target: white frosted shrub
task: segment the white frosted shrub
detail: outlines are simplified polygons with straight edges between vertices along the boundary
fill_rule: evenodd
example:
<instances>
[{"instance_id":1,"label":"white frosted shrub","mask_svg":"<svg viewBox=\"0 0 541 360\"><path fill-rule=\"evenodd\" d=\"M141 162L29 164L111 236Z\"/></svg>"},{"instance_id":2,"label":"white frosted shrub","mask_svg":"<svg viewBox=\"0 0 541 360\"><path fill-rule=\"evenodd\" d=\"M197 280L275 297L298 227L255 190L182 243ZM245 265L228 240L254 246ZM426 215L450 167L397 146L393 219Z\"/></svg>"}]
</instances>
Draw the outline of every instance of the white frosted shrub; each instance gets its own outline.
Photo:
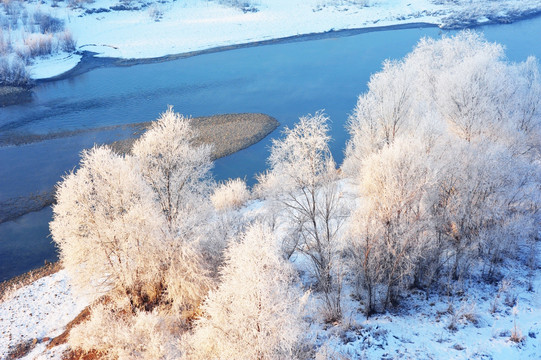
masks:
<instances>
[{"instance_id":1,"label":"white frosted shrub","mask_svg":"<svg viewBox=\"0 0 541 360\"><path fill-rule=\"evenodd\" d=\"M43 34L60 32L64 30L64 21L49 14L38 10L33 13L33 21L36 26L39 27L39 31Z\"/></svg>"},{"instance_id":2,"label":"white frosted shrub","mask_svg":"<svg viewBox=\"0 0 541 360\"><path fill-rule=\"evenodd\" d=\"M4 56L8 55L11 50L12 45L11 40L11 32L10 34L9 30L5 36L2 28L0 26L0 56Z\"/></svg>"},{"instance_id":3,"label":"white frosted shrub","mask_svg":"<svg viewBox=\"0 0 541 360\"><path fill-rule=\"evenodd\" d=\"M228 180L227 182L218 186L211 197L212 205L213 203L215 210L222 211L234 209L239 209L250 197L250 192L243 180L237 178Z\"/></svg>"},{"instance_id":4,"label":"white frosted shrub","mask_svg":"<svg viewBox=\"0 0 541 360\"><path fill-rule=\"evenodd\" d=\"M28 51L30 57L42 56L52 54L54 49L53 35L49 33L43 34L35 33L31 34L24 39L24 45Z\"/></svg>"},{"instance_id":5,"label":"white frosted shrub","mask_svg":"<svg viewBox=\"0 0 541 360\"><path fill-rule=\"evenodd\" d=\"M21 1L13 0L2 0L3 9L7 15L12 15L13 18L17 19L20 13L22 7L22 3Z\"/></svg>"},{"instance_id":6,"label":"white frosted shrub","mask_svg":"<svg viewBox=\"0 0 541 360\"><path fill-rule=\"evenodd\" d=\"M240 179L231 179L226 182L217 186L210 198L215 211L212 215L212 221L209 221L206 225L205 237L203 241L207 263L211 265L212 270L216 275L224 260L224 251L229 241L238 237L243 230L247 222L242 212L240 211L242 206L247 202L251 195L244 181Z\"/></svg>"},{"instance_id":7,"label":"white frosted shrub","mask_svg":"<svg viewBox=\"0 0 541 360\"><path fill-rule=\"evenodd\" d=\"M68 0L69 7L72 8L85 8L83 7L87 4L93 3L95 1L93 0Z\"/></svg>"},{"instance_id":8,"label":"white frosted shrub","mask_svg":"<svg viewBox=\"0 0 541 360\"><path fill-rule=\"evenodd\" d=\"M110 305L99 304L92 307L91 318L71 330L68 342L71 348L78 348L85 352L96 351L100 354L100 358L109 359L145 359L149 360L164 359L178 359L182 357L182 349L178 334L181 330L181 324L173 317L151 312L137 311L134 315L130 312L120 311L115 307Z\"/></svg>"},{"instance_id":9,"label":"white frosted shrub","mask_svg":"<svg viewBox=\"0 0 541 360\"><path fill-rule=\"evenodd\" d=\"M76 49L76 45L77 43L73 36L72 32L69 30L64 30L63 32L59 33L56 35L59 43L59 46L62 51L69 52L74 52Z\"/></svg>"},{"instance_id":10,"label":"white frosted shrub","mask_svg":"<svg viewBox=\"0 0 541 360\"><path fill-rule=\"evenodd\" d=\"M194 333L190 341L190 350L188 358L195 359L280 359L293 358L294 351L305 329L301 311L302 295L297 285L296 275L290 264L282 258L279 244L268 227L256 223L250 227L238 242L232 242L226 252L225 266L222 270L222 283L216 291L210 293L202 308L202 317L196 321Z\"/></svg>"},{"instance_id":11,"label":"white frosted shrub","mask_svg":"<svg viewBox=\"0 0 541 360\"><path fill-rule=\"evenodd\" d=\"M26 68L23 60L16 55L10 57L8 56L0 56L0 86L20 86L25 87L29 86L32 82L30 75Z\"/></svg>"}]
</instances>

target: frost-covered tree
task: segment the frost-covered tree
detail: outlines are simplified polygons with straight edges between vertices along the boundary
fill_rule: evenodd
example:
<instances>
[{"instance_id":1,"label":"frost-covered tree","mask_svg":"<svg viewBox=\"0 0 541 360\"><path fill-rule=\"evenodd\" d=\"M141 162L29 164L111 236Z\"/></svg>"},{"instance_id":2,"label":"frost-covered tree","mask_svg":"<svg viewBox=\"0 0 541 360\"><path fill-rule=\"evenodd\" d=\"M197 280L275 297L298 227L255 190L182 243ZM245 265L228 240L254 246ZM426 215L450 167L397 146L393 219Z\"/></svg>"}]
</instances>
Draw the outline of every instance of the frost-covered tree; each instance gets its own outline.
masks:
<instances>
[{"instance_id":1,"label":"frost-covered tree","mask_svg":"<svg viewBox=\"0 0 541 360\"><path fill-rule=\"evenodd\" d=\"M152 192L138 171L138 164L130 157L125 158L104 147L97 147L83 152L80 169L66 176L57 188L56 203L53 207L53 220L50 225L52 236L60 251L60 257L78 287L88 292L113 290L125 294L137 302L135 293L144 293L143 287L155 287L158 277L159 267L150 261L155 255L156 250L154 243L163 237L162 230L163 218L157 211ZM157 214L151 217L147 214Z\"/></svg>"},{"instance_id":2,"label":"frost-covered tree","mask_svg":"<svg viewBox=\"0 0 541 360\"><path fill-rule=\"evenodd\" d=\"M541 173L539 169L540 84L538 64L533 57L522 63L506 62L502 46L487 42L480 34L467 31L440 40L422 39L412 53L399 62L385 63L381 73L372 76L367 94L361 95L349 122L351 137L346 153L344 172L358 180L360 198L358 208L351 221L349 250L360 287L367 292L368 314L374 307L374 298L393 298L393 290L414 286L428 290L432 284L442 278L458 279L469 275L475 268L491 278L504 258L512 256L536 234L535 223L539 221ZM407 102L399 95L405 78L409 79ZM401 122L381 121L399 118ZM387 125L401 124L395 128Z\"/></svg>"},{"instance_id":3,"label":"frost-covered tree","mask_svg":"<svg viewBox=\"0 0 541 360\"><path fill-rule=\"evenodd\" d=\"M167 111L160 116L134 145L132 152L141 164L141 170L145 179L155 192L162 211L171 229L176 232L189 218L189 214L201 204L201 194L207 192L210 178L210 171L212 164L210 157L211 149L208 145L195 146L194 142L197 137L197 133L191 126L188 119L177 113L174 113L171 106Z\"/></svg>"},{"instance_id":4,"label":"frost-covered tree","mask_svg":"<svg viewBox=\"0 0 541 360\"><path fill-rule=\"evenodd\" d=\"M454 140L453 143L445 143L440 150L437 178L430 195L432 209L431 222L435 229L435 236L443 240L448 250L450 273L454 280L467 273L472 261L480 256L487 267L487 274L491 276L497 264L506 256L513 256L518 244L535 234L533 224L536 214L535 203L539 204L539 197L534 190L539 182L536 167L513 155L508 149L489 143L474 144Z\"/></svg>"},{"instance_id":5,"label":"frost-covered tree","mask_svg":"<svg viewBox=\"0 0 541 360\"><path fill-rule=\"evenodd\" d=\"M472 143L489 139L514 149L515 153L531 153L538 150L541 133L538 127L539 119L540 85L537 60L530 58L522 63L506 62L502 45L487 42L480 34L470 31L463 31L454 36L436 40L428 38L422 39L411 53L401 61L385 62L381 72L372 76L366 93L360 96L348 123L351 138L348 144L343 168L347 175L354 176L359 170L360 161L366 156L392 142L397 134L415 136L419 129L429 127L440 133L451 133Z\"/></svg>"},{"instance_id":6,"label":"frost-covered tree","mask_svg":"<svg viewBox=\"0 0 541 360\"><path fill-rule=\"evenodd\" d=\"M396 290L411 282L414 275L416 266L424 253L429 253L431 244L427 241L426 227L427 217L424 198L432 181L429 161L426 150L420 142L403 138L397 140L391 145L370 156L363 162L359 184L360 193L362 200L351 220L349 249L348 253L353 256L355 269L360 282L367 292L365 312L369 316L375 309L376 297L377 293L375 288L379 284L383 285L384 296L378 296L384 308L396 298Z\"/></svg>"},{"instance_id":7,"label":"frost-covered tree","mask_svg":"<svg viewBox=\"0 0 541 360\"><path fill-rule=\"evenodd\" d=\"M370 156L363 162L359 180L360 202L350 222L350 240L346 248L352 260L352 270L357 274L358 284L365 292L367 315L376 310L379 302L384 309L395 297L397 291L412 286L428 291L431 285L442 278L458 279L469 275L476 264L483 263L483 274L490 278L505 257L514 256L521 243L535 235L536 203L539 204L539 196L534 192L536 181L535 169L522 160L514 157L509 150L493 144L472 144L466 140L451 138L427 149L420 140L399 138L391 145Z\"/></svg>"},{"instance_id":8,"label":"frost-covered tree","mask_svg":"<svg viewBox=\"0 0 541 360\"><path fill-rule=\"evenodd\" d=\"M271 197L281 204L292 227L288 232L285 245L286 253L290 256L294 251L299 251L308 256L311 261L313 270L318 282L318 286L325 296L325 302L330 319L341 318L340 296L341 290L341 277L337 261L339 242L339 231L343 223L345 210L337 186L338 174L328 144L330 138L328 134L328 117L321 111L312 116L303 116L292 129L286 128L284 132L285 138L273 141L269 160L270 169L268 173L260 178L261 186L269 192Z\"/></svg>"},{"instance_id":9,"label":"frost-covered tree","mask_svg":"<svg viewBox=\"0 0 541 360\"><path fill-rule=\"evenodd\" d=\"M184 243L190 243L190 247L203 256L208 270L215 272L218 260L225 245L224 241L216 238L211 241L213 225L201 220L211 217L212 207L208 197L213 185L210 170L213 165L210 158L211 150L211 145L197 145L199 133L190 125L190 119L176 113L169 107L156 121L152 122L148 130L134 144L132 150L134 157L138 160L143 177L151 188L168 225L169 235L176 239L170 253L183 253L177 247L185 250Z\"/></svg>"},{"instance_id":10,"label":"frost-covered tree","mask_svg":"<svg viewBox=\"0 0 541 360\"><path fill-rule=\"evenodd\" d=\"M472 141L493 136L494 132L504 128L509 117L507 100L510 96L512 90L509 79L506 79L506 64L499 60L504 56L501 46L493 46L485 46L482 51L478 51L463 58L461 63L448 69L442 69L439 74L436 105L450 131L465 140Z\"/></svg>"},{"instance_id":11,"label":"frost-covered tree","mask_svg":"<svg viewBox=\"0 0 541 360\"><path fill-rule=\"evenodd\" d=\"M200 257L190 245L179 241L168 229L166 220L155 201L153 192L141 175L138 162L130 156L119 156L106 147L96 147L83 153L80 169L66 176L57 188L57 202L53 207L53 220L50 225L52 236L60 250L60 257L78 289L86 293L109 294L116 298L127 298L133 308L151 308L161 302L167 301L178 305L181 310L194 307L205 294L208 287L208 281L201 267Z\"/></svg>"},{"instance_id":12,"label":"frost-covered tree","mask_svg":"<svg viewBox=\"0 0 541 360\"><path fill-rule=\"evenodd\" d=\"M108 343L109 336L120 336L114 332L137 325L139 333L146 330L139 319L148 319L156 328L160 326L160 318L173 324L168 335L175 336L180 327L186 328L187 320L193 317L213 283L209 275L210 266L204 262L206 255L202 240L202 217L208 215L199 208L210 201L203 199L209 185L208 176L209 164L207 147L195 147L184 138L193 135L188 123L180 116L168 111L135 146L135 155L117 155L107 147L97 147L83 152L80 168L66 176L58 186L57 203L53 208L53 220L50 225L52 235L60 250L60 256L66 269L71 275L79 291L98 295L106 294L110 305L96 307L97 312L84 327L90 331L103 332L104 336L91 338L84 342L81 335L71 342L83 349L90 342L114 359L121 354L139 353L137 341L125 341L126 349ZM152 358L155 351L141 350L142 357ZM103 319L113 319L110 327L104 326ZM144 314L153 311L153 316Z\"/></svg>"},{"instance_id":13,"label":"frost-covered tree","mask_svg":"<svg viewBox=\"0 0 541 360\"><path fill-rule=\"evenodd\" d=\"M347 158L346 169L349 164L354 167L370 154L393 142L397 135L403 132L405 128L411 127L412 100L414 96L412 91L413 73L403 62L395 61L385 61L383 65L383 71L372 75L368 84L368 92L359 96L357 103L349 120L348 126L352 137L358 142L350 142L346 150Z\"/></svg>"},{"instance_id":14,"label":"frost-covered tree","mask_svg":"<svg viewBox=\"0 0 541 360\"><path fill-rule=\"evenodd\" d=\"M539 119L541 118L541 77L539 71L539 61L533 57L529 57L525 62L517 64L513 67L512 78L514 82L513 102L515 106L513 109L514 128L516 129L515 153L526 155L533 161L541 157L541 123Z\"/></svg>"},{"instance_id":15,"label":"frost-covered tree","mask_svg":"<svg viewBox=\"0 0 541 360\"><path fill-rule=\"evenodd\" d=\"M202 308L202 317L195 322L195 328L193 336L190 340L189 358L200 359L285 359L294 357L294 352L303 333L306 325L302 317L303 296L298 286L296 274L291 265L282 256L279 244L269 227L256 223L248 228L246 232L239 241L231 242L226 252L226 260L222 272L222 282L217 290L210 293Z\"/></svg>"}]
</instances>

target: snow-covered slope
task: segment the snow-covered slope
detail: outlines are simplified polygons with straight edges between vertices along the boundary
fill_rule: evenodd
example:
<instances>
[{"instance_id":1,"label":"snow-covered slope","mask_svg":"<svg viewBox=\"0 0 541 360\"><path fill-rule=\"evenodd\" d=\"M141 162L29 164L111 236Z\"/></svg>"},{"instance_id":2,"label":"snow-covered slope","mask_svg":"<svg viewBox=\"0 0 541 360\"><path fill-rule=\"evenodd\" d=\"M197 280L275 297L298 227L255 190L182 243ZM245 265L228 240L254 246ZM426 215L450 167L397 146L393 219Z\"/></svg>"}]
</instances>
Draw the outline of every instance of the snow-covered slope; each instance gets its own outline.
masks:
<instances>
[{"instance_id":1,"label":"snow-covered slope","mask_svg":"<svg viewBox=\"0 0 541 360\"><path fill-rule=\"evenodd\" d=\"M56 273L37 280L31 284L16 291L5 301L0 304L0 359L5 359L10 351L22 344L31 344L36 346L33 354L43 353L48 342L47 338L51 339L61 334L64 330L66 325L78 315L89 303L89 299L75 297L72 293L68 275L62 270ZM31 355L28 359L33 359L35 355Z\"/></svg>"},{"instance_id":2,"label":"snow-covered slope","mask_svg":"<svg viewBox=\"0 0 541 360\"><path fill-rule=\"evenodd\" d=\"M428 301L424 292L414 291L404 299L398 309L388 313L376 315L367 320L359 309L360 304L349 295L354 291L346 286L343 299L344 320L339 324L331 325L322 323L317 297L312 302L308 315L312 320L309 338L319 347L318 355L324 358L335 358L339 356L355 359L402 359L538 359L541 352L541 273L538 269L533 272L515 270L515 266L509 266L509 270L505 272L505 280L497 284L491 284L470 280L460 285L467 289L463 294L455 288L451 297L441 294L431 294ZM78 315L89 303L89 299L76 297L72 293L67 273L62 270L56 274L40 279L16 292L0 305L0 359L4 359L12 347L22 343L31 343L37 338L35 346L24 359L60 359L66 345L47 350L48 339L60 334L68 323ZM242 217L255 218L269 211L265 201L253 201L239 212ZM351 201L355 201L355 185L348 181L342 181L340 187ZM522 342L516 343L510 339L515 328L524 336ZM297 268L302 267L302 259L297 259ZM539 255L541 248L538 243L536 251Z\"/></svg>"},{"instance_id":3,"label":"snow-covered slope","mask_svg":"<svg viewBox=\"0 0 541 360\"><path fill-rule=\"evenodd\" d=\"M340 354L352 359L491 359L495 360L524 359L539 359L541 352L541 279L539 268L531 279L526 273L508 272L506 280L497 285L474 281L469 281L463 284L466 291L460 296L449 296L432 294L427 301L423 291L414 291L404 299L396 312L377 315L368 320L358 311L359 303L351 299L346 300L344 324L325 329L313 330L328 355ZM514 331L523 338L521 342L515 342L510 339Z\"/></svg>"}]
</instances>

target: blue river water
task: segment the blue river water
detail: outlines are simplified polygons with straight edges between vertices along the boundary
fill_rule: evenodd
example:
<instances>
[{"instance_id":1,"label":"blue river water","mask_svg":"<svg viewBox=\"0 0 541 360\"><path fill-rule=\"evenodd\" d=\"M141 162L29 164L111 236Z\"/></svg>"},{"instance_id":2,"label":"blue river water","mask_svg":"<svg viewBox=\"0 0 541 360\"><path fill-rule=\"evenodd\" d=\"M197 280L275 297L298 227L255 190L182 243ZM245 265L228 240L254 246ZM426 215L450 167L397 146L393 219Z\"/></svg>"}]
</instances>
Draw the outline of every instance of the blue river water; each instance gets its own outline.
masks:
<instances>
[{"instance_id":1,"label":"blue river water","mask_svg":"<svg viewBox=\"0 0 541 360\"><path fill-rule=\"evenodd\" d=\"M446 33L435 27L421 27L408 29L376 31L350 36L337 35L336 37L235 49L165 62L124 67L106 67L64 80L41 84L35 88L32 102L0 109L0 134L47 134L62 131L87 129L153 120L171 104L177 112L194 117L226 113L259 112L274 116L282 126L261 142L228 157L217 160L213 171L217 180L240 176L253 185L255 175L265 169L271 139L278 137L284 126L292 126L300 116L323 109L332 118L332 152L337 162L341 163L347 135L345 124L359 94L365 91L370 75L380 70L384 59L398 59L409 53L422 36L439 38ZM0 146L0 201L51 189L63 174L76 166L80 151L94 144L126 136L123 131L99 131L19 146ZM56 259L57 255L48 233L51 210L47 208L0 225L0 281L4 280ZM488 40L503 43L509 61L521 61L532 55L541 58L541 18L537 17L510 24L479 27Z\"/></svg>"}]
</instances>

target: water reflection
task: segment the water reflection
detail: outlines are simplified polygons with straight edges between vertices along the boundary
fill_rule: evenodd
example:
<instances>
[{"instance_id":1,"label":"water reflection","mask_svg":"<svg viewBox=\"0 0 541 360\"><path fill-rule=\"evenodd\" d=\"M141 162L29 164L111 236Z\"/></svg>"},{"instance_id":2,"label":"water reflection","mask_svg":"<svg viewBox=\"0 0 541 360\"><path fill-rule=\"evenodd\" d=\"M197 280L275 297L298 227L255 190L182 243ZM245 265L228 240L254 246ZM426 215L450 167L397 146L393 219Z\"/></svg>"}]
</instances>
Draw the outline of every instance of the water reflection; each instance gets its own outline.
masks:
<instances>
[{"instance_id":1,"label":"water reflection","mask_svg":"<svg viewBox=\"0 0 541 360\"><path fill-rule=\"evenodd\" d=\"M51 242L48 227L42 225L48 222L52 215L52 211L50 206L38 212L30 213L17 219L17 220L0 224L0 282L32 269L44 265L44 261L55 261L58 259L54 245Z\"/></svg>"}]
</instances>

